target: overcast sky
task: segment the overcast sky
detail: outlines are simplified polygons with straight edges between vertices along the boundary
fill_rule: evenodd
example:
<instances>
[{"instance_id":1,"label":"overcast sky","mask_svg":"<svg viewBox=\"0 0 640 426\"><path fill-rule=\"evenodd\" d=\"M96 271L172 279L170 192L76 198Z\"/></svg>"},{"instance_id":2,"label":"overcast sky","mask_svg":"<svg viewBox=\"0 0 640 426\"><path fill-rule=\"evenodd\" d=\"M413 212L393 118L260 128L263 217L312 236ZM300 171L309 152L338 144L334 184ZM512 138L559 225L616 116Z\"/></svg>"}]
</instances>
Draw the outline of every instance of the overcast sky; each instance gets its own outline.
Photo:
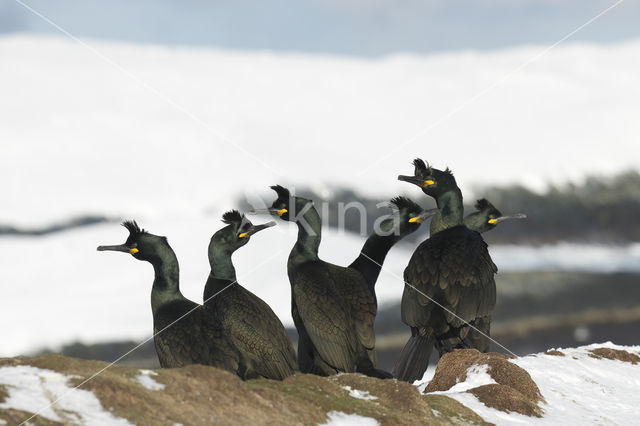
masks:
<instances>
[{"instance_id":1,"label":"overcast sky","mask_svg":"<svg viewBox=\"0 0 640 426\"><path fill-rule=\"evenodd\" d=\"M525 44L542 44L555 42L615 3L617 0L402 0L274 0L268 1L244 0L20 0L75 35L109 39L168 44L212 45L221 47L319 52L367 56L403 52L424 52L465 49L488 49ZM640 37L640 1L627 0L575 35L572 40L608 42ZM14 0L0 0L0 32L57 32L55 28Z\"/></svg>"}]
</instances>

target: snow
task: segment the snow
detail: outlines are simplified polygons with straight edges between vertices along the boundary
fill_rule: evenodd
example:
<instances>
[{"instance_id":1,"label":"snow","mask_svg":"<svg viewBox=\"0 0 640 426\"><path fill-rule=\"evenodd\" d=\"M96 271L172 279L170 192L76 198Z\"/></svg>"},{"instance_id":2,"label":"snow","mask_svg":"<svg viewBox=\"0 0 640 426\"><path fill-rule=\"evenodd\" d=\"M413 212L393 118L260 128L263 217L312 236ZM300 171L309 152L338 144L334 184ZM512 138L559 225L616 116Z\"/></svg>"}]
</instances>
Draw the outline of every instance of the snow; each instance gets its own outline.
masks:
<instances>
[{"instance_id":1,"label":"snow","mask_svg":"<svg viewBox=\"0 0 640 426\"><path fill-rule=\"evenodd\" d=\"M34 413L53 421L76 424L91 424L132 425L125 419L115 417L103 408L100 402L92 392L74 388L67 383L71 377L63 375L54 371L30 366L9 366L0 368L0 384L5 385L9 395L0 405L0 409L14 409ZM56 404L52 405L57 400Z\"/></svg>"},{"instance_id":2,"label":"snow","mask_svg":"<svg viewBox=\"0 0 640 426\"><path fill-rule=\"evenodd\" d=\"M635 83L640 72L640 39L611 44L565 43L505 80L507 74L542 51L547 46L525 46L485 52L467 51L420 55L403 54L370 59L339 56L113 43L84 40L102 56L67 38L20 35L0 36L0 93L4 94L0 103L0 180L4 185L0 223L27 224L44 223L84 213L187 218L227 207L237 196L266 193L268 184L330 185L347 183L362 192L385 199L411 189L395 177L411 171L410 161L418 155L438 166L451 166L467 197L475 186L519 182L536 189L593 173L611 173L627 167L640 167L640 123L636 118L640 86ZM474 96L492 85L493 89L469 103Z\"/></svg>"},{"instance_id":3,"label":"snow","mask_svg":"<svg viewBox=\"0 0 640 426\"><path fill-rule=\"evenodd\" d=\"M491 384L495 384L496 382L488 373L488 365L473 365L466 371L466 379L462 382L457 383L446 392L432 392L435 393L457 393L464 392L470 389L481 386Z\"/></svg>"},{"instance_id":4,"label":"snow","mask_svg":"<svg viewBox=\"0 0 640 426\"><path fill-rule=\"evenodd\" d=\"M274 200L268 184L307 185L326 192L341 184L384 200L400 193L412 193L418 201L421 194L395 179L398 174L411 172L410 160L418 155L435 164L451 166L467 198L477 185L519 182L534 188L595 172L612 172L628 166L640 166L640 121L635 119L640 88L635 82L640 71L640 40L604 45L567 43L500 84L485 95L442 122L449 112L542 50L534 46L482 52L454 52L429 55L397 55L373 59L206 48L169 47L87 41L112 64L71 40L56 37L0 35L0 180L3 184L0 224L36 226L90 213L135 219L153 233L167 235L180 260L182 293L199 302L208 272L207 247L211 234L222 226L218 217L242 196L257 202ZM0 237L0 281L3 285L0 322L14 324L4 332L0 356L12 356L77 340L90 343L119 339L142 340L152 332L149 294L153 269L121 253L96 253L96 245L124 242L126 232L112 223L38 238ZM286 259L296 237L296 227L279 222L278 227L259 234L234 256L240 283L268 302L285 325L292 325ZM538 247L491 247L492 256L501 271L564 268L594 271L640 271L640 245L621 247L563 245ZM402 292L401 276L413 246L398 247L390 252L376 289L381 306L398 300ZM357 255L365 238L324 229L320 257L340 265L348 265ZM440 124L382 162L378 160L433 123ZM483 165L491 158L491 174Z\"/></svg>"},{"instance_id":5,"label":"snow","mask_svg":"<svg viewBox=\"0 0 640 426\"><path fill-rule=\"evenodd\" d=\"M160 390L164 390L166 386L164 384L156 382L151 376L155 376L159 375L154 371L145 369L141 369L140 374L135 377L135 381L136 381L143 386L148 389L154 391Z\"/></svg>"},{"instance_id":6,"label":"snow","mask_svg":"<svg viewBox=\"0 0 640 426\"><path fill-rule=\"evenodd\" d=\"M353 397L354 398L365 400L376 400L379 398L378 397L371 395L368 391L364 391L355 389L353 389L349 386L344 386L343 388L349 392L349 396Z\"/></svg>"},{"instance_id":7,"label":"snow","mask_svg":"<svg viewBox=\"0 0 640 426\"><path fill-rule=\"evenodd\" d=\"M446 395L457 400L477 413L486 421L501 425L523 424L558 425L593 424L615 424L620 425L635 424L640 414L640 408L638 404L637 391L640 387L640 366L618 360L598 359L591 357L589 351L600 347L623 350L640 355L640 346L625 347L608 342L583 346L577 348L559 349L565 356L548 355L541 353L517 358L510 361L526 370L538 386L547 403L541 403L544 413L542 418L530 417L515 413L507 413L485 406L474 396L464 390L487 383L485 371L468 372L467 380L454 386L448 391L438 393Z\"/></svg>"},{"instance_id":8,"label":"snow","mask_svg":"<svg viewBox=\"0 0 640 426\"><path fill-rule=\"evenodd\" d=\"M321 425L334 426L376 426L380 424L376 419L369 417L362 416L355 414L348 414L343 412L337 411L332 411L327 414L328 421Z\"/></svg>"}]
</instances>

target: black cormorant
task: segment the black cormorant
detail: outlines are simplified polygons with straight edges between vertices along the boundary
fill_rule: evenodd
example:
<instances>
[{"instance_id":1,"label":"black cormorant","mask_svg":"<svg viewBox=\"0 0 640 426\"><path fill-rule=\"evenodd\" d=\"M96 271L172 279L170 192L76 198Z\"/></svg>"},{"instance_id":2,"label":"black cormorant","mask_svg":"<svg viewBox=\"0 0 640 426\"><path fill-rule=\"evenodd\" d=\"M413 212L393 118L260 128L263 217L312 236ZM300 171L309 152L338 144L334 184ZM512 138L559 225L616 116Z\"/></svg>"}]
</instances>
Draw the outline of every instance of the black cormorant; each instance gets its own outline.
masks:
<instances>
[{"instance_id":1,"label":"black cormorant","mask_svg":"<svg viewBox=\"0 0 640 426\"><path fill-rule=\"evenodd\" d=\"M412 336L404 347L394 368L394 377L411 382L421 378L428 365L430 353L434 345L441 355L457 348L469 347L469 342L464 340L472 325L489 318L495 304L496 294L494 275L498 270L490 257L486 244L479 233L471 230L464 225L462 195L450 170L442 171L429 167L420 159L415 159L415 176L398 176L399 180L410 182L422 188L424 193L435 198L439 212L435 214L430 225L430 238L420 244L413 254L404 272L405 285L401 305L403 322L411 327Z\"/></svg>"},{"instance_id":2,"label":"black cormorant","mask_svg":"<svg viewBox=\"0 0 640 426\"><path fill-rule=\"evenodd\" d=\"M279 195L268 212L286 221L293 221L298 227L298 237L288 259L287 268L292 291L292 315L299 335L298 350L299 367L302 372L323 375L331 375L342 372L358 372L376 377L389 378L390 374L376 368L374 323L377 307L375 296L362 272L354 267L342 267L322 261L318 256L318 250L321 239L321 220L311 200L294 196L284 187L278 185L270 187ZM370 278L374 282L378 272L368 271Z\"/></svg>"},{"instance_id":3,"label":"black cormorant","mask_svg":"<svg viewBox=\"0 0 640 426\"><path fill-rule=\"evenodd\" d=\"M500 223L507 220L518 219L525 219L527 216L523 213L519 213L511 215L504 215L485 198L476 201L475 207L476 211L464 217L464 225L470 229L477 232L482 233L492 230Z\"/></svg>"},{"instance_id":4,"label":"black cormorant","mask_svg":"<svg viewBox=\"0 0 640 426\"><path fill-rule=\"evenodd\" d=\"M375 285L383 263L389 250L398 242L405 237L418 230L422 222L436 213L437 209L425 210L409 198L400 196L390 200L390 204L398 211L390 217L385 219L378 225L379 229L372 232L364 244L359 255L349 266L362 274L370 290L375 298Z\"/></svg>"},{"instance_id":5,"label":"black cormorant","mask_svg":"<svg viewBox=\"0 0 640 426\"><path fill-rule=\"evenodd\" d=\"M239 353L239 376L244 379L262 377L281 380L293 374L297 364L294 350L283 325L268 305L261 299L237 283L235 269L232 262L232 254L249 241L251 235L261 230L275 225L275 221L260 225L254 225L236 210L223 214L223 220L227 225L212 236L209 246L208 252L211 271L204 290L205 306L222 326L226 334Z\"/></svg>"},{"instance_id":6,"label":"black cormorant","mask_svg":"<svg viewBox=\"0 0 640 426\"><path fill-rule=\"evenodd\" d=\"M481 199L476 202L475 207L476 211L464 217L464 224L470 229L477 232L482 233L489 231L495 228L498 224L507 220L518 219L523 219L527 217L525 213L519 213L505 216L486 199ZM472 328L464 339L466 346L475 348L483 352L488 352L490 348L490 340L486 337L490 335L490 330L491 316L477 319L474 325L480 332Z\"/></svg>"},{"instance_id":7,"label":"black cormorant","mask_svg":"<svg viewBox=\"0 0 640 426\"><path fill-rule=\"evenodd\" d=\"M131 254L134 258L151 263L155 272L151 296L154 330L154 342L160 364L163 368L173 368L193 364L200 364L214 366L238 374L239 356L225 335L224 330L213 319L204 307L184 297L179 288L179 267L177 258L165 237L151 234L140 228L135 221L127 221L122 224L129 232L129 236L124 244L111 246L98 246L97 251L119 251Z\"/></svg>"}]
</instances>

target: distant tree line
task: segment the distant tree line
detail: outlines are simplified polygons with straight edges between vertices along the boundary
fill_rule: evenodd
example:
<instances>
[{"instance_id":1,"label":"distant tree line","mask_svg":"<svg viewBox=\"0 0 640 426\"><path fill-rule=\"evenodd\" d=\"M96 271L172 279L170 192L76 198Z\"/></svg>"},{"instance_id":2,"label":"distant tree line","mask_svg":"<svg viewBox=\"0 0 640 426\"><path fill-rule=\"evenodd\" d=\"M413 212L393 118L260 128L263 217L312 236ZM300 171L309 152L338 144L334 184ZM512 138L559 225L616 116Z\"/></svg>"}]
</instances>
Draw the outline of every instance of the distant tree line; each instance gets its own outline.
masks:
<instances>
[{"instance_id":1,"label":"distant tree line","mask_svg":"<svg viewBox=\"0 0 640 426\"><path fill-rule=\"evenodd\" d=\"M581 184L569 183L549 186L545 192L538 193L519 185L486 187L475 190L476 197L465 194L465 214L472 213L475 198L488 198L503 214L523 212L529 216L526 220L506 222L484 236L489 243L513 244L540 244L566 241L592 243L624 243L640 241L640 174L636 171L629 171L606 177L593 175L588 177ZM391 213L391 209L377 207L385 198L374 199L362 196L348 188L333 189L329 195L323 195L309 188L296 191L298 195L309 198L326 207L318 209L326 224L331 227L340 227L341 223L346 231L370 233L377 217ZM405 195L427 208L436 206L429 197L413 192ZM411 242L424 239L428 232L428 225L406 239ZM348 204L355 201L361 202L367 212L364 221L360 212ZM240 209L252 208L244 201L240 201Z\"/></svg>"}]
</instances>

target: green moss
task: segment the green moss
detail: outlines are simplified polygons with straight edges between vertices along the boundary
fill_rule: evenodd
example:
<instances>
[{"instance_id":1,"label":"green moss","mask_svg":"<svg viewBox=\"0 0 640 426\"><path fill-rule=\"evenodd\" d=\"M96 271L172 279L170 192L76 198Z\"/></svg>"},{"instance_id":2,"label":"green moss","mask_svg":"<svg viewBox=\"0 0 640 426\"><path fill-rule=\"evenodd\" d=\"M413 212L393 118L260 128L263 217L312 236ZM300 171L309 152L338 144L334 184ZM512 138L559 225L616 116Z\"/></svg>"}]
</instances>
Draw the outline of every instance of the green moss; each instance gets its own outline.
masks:
<instances>
[{"instance_id":1,"label":"green moss","mask_svg":"<svg viewBox=\"0 0 640 426\"><path fill-rule=\"evenodd\" d=\"M464 424L483 425L491 425L491 423L487 423L473 411L452 398L442 395L427 394L422 397L430 407L438 413L437 417L440 419L459 419L460 422Z\"/></svg>"},{"instance_id":2,"label":"green moss","mask_svg":"<svg viewBox=\"0 0 640 426\"><path fill-rule=\"evenodd\" d=\"M9 395L5 385L0 384L0 403L4 402Z\"/></svg>"}]
</instances>

